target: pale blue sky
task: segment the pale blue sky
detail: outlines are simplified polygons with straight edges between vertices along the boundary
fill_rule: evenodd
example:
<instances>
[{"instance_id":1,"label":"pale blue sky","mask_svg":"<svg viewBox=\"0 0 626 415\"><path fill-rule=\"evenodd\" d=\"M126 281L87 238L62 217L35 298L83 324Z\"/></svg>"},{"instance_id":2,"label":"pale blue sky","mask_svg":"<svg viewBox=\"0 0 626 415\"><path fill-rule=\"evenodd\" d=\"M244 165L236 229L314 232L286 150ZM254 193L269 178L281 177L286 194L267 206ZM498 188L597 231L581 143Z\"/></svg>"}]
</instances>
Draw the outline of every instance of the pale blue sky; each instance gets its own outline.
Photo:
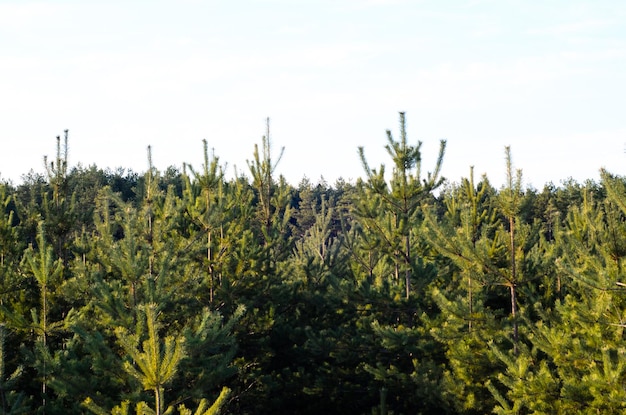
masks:
<instances>
[{"instance_id":1,"label":"pale blue sky","mask_svg":"<svg viewBox=\"0 0 626 415\"><path fill-rule=\"evenodd\" d=\"M187 162L200 168L202 140L206 138L232 177L233 169L247 173L247 163L265 131L265 117L271 117L271 133L276 155L283 145L286 152L277 170L296 186L305 175L315 182L322 176L331 184L340 176L349 181L364 176L356 150L363 145L371 165L390 164L385 152L386 128L398 135L398 111L406 111L409 141L423 141L425 170L433 169L439 138L449 140L442 174L453 182L468 175L470 165L498 186L504 181L504 146L511 145L515 166L523 170L525 182L539 188L549 181L597 179L600 166L618 174L626 174L626 1L569 1L434 1L402 0L58 1L0 0L0 124L3 139L0 154L0 177L16 181L31 169L43 173L43 155L55 156L55 137L70 129L70 164L126 167L142 173L147 166L146 147L152 144L154 165L161 170Z\"/></svg>"}]
</instances>

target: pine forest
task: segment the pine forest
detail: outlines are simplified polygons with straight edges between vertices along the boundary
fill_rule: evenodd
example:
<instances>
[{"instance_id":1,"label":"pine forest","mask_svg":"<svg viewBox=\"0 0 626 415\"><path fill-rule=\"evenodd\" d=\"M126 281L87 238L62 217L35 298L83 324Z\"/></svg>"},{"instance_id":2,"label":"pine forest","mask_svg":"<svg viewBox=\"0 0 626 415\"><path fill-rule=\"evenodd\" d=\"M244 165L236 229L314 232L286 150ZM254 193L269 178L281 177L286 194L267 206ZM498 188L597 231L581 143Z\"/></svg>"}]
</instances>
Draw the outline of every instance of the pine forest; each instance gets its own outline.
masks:
<instances>
[{"instance_id":1,"label":"pine forest","mask_svg":"<svg viewBox=\"0 0 626 415\"><path fill-rule=\"evenodd\" d=\"M2 181L0 192L0 414L195 415L222 414L623 414L626 408L626 178L604 170L599 181L548 183L541 190L524 186L522 172L514 166L514 148L502 148L502 187L494 188L486 176L477 177L468 165L467 177L454 184L441 177L447 143L441 140L438 153L422 155L421 144L407 137L404 113L399 113L399 128L380 134L388 162L376 167L367 162L372 148L354 149L363 166L363 177L352 182L313 183L305 177L296 187L277 173L283 150L274 148L268 131L251 151L245 172L228 179L223 162L206 141L198 143L205 163L158 171L147 148L145 173L84 166L68 157L68 131L50 144L55 156L44 159L44 174L26 173L20 184Z\"/></svg>"}]
</instances>

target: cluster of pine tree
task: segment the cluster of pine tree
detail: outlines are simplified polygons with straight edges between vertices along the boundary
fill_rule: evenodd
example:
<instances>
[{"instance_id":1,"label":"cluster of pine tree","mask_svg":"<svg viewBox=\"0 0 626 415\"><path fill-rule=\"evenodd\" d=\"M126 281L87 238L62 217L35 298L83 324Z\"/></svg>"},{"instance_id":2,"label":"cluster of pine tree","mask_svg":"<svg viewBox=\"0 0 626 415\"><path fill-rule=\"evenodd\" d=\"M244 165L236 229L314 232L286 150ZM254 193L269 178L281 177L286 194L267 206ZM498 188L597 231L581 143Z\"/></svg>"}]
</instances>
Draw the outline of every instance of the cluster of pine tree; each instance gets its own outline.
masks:
<instances>
[{"instance_id":1,"label":"cluster of pine tree","mask_svg":"<svg viewBox=\"0 0 626 415\"><path fill-rule=\"evenodd\" d=\"M249 174L226 180L220 160L204 146L204 165L159 171L153 167L148 149L148 169L142 176L126 170L68 167L67 142L58 137L56 160L46 160L46 175L28 174L21 184L0 183L0 414L307 414L320 413L353 414L622 414L626 409L626 272L626 180L603 171L601 183L546 185L542 191L522 187L521 172L513 169L509 148L505 149L507 183L496 190L484 176L476 182L471 168L467 179L452 185L439 177L446 144L443 140L431 172L423 171L420 143L409 145L402 113L398 138L386 133L391 172L368 165L364 149L358 149L366 175L355 183L313 184L305 178L296 188L274 173L282 152L275 160L268 131L248 162Z\"/></svg>"}]
</instances>

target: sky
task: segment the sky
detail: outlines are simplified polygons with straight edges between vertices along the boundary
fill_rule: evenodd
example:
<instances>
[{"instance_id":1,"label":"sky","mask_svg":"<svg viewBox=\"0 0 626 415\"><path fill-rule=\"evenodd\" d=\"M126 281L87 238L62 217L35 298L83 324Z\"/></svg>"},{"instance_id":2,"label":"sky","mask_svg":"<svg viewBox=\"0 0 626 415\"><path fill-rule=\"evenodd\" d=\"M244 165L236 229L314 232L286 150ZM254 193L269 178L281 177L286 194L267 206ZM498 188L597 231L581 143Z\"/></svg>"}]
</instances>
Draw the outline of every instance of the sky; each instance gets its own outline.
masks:
<instances>
[{"instance_id":1,"label":"sky","mask_svg":"<svg viewBox=\"0 0 626 415\"><path fill-rule=\"evenodd\" d=\"M69 167L127 168L139 173L148 169L147 147L151 145L153 165L161 171L187 163L198 169L203 165L202 142L205 138L229 176L249 173L247 163L266 131L266 118L270 118L270 135L275 159L283 146L285 151L275 171L297 186L306 176L313 184L323 179L331 185L339 178L352 182L365 175L356 149L363 145L370 166L393 165L385 150L387 129L399 140L399 112L405 112L409 144L422 143L423 172L433 171L440 139L448 140L441 174L453 183L469 176L471 165L477 177L484 174L498 187L506 181L505 147L510 145L515 169L522 169L524 185L539 189L551 182L598 180L600 168L626 176L626 2L619 0L557 0L543 1L489 0L238 0L122 1L60 0L54 1L0 0L0 178L18 184L27 172L45 173L43 156L56 157L56 137L69 130Z\"/></svg>"}]
</instances>

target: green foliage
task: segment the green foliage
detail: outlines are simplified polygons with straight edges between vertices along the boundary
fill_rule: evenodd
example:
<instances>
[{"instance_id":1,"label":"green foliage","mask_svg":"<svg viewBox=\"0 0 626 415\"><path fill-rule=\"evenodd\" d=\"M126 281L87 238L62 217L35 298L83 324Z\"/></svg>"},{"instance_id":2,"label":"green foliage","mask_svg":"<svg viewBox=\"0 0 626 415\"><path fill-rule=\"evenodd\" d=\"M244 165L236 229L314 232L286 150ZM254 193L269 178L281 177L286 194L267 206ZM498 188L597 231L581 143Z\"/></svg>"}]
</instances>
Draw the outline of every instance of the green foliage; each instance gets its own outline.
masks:
<instances>
[{"instance_id":1,"label":"green foliage","mask_svg":"<svg viewBox=\"0 0 626 415\"><path fill-rule=\"evenodd\" d=\"M24 247L24 242L18 233L19 229L14 198L14 194L8 186L0 183L0 306L7 307L13 307L18 306L20 292L24 289L23 280L18 271L19 265Z\"/></svg>"},{"instance_id":2,"label":"green foliage","mask_svg":"<svg viewBox=\"0 0 626 415\"><path fill-rule=\"evenodd\" d=\"M231 390L225 386L218 397L213 404L209 407L209 402L205 399L201 400L199 405L195 412L193 412L193 415L219 415L223 406L225 405L227 399L230 394ZM192 411L181 404L178 408L180 415L192 415Z\"/></svg>"},{"instance_id":3,"label":"green foliage","mask_svg":"<svg viewBox=\"0 0 626 415\"><path fill-rule=\"evenodd\" d=\"M145 390L152 390L155 395L155 406L157 415L163 413L164 403L164 387L173 380L179 365L185 354L184 347L184 336L176 339L172 336L167 336L161 344L158 332L159 327L156 316L157 310L156 304L149 304L140 308L145 314L148 338L143 341L141 349L137 344L140 340L138 335L132 335L121 327L115 330L118 341L130 359L124 362L124 369L134 378L139 380Z\"/></svg>"},{"instance_id":4,"label":"green foliage","mask_svg":"<svg viewBox=\"0 0 626 415\"><path fill-rule=\"evenodd\" d=\"M415 146L409 145L407 141L405 114L400 112L400 141L395 141L388 129L386 150L391 157L394 167L388 184L383 164L379 170L371 169L366 160L363 147L359 147L359 153L367 178L367 182L359 181L359 197L355 202L355 213L364 232L371 233L373 246L386 254L393 265L393 276L398 281L402 270L404 274L405 297L409 298L411 290L411 281L415 276L417 256L414 251L413 228L420 219L419 208L444 181L440 176L446 142L442 139L434 171L427 173L426 178L421 177L422 165L421 150L421 141Z\"/></svg>"},{"instance_id":5,"label":"green foliage","mask_svg":"<svg viewBox=\"0 0 626 415\"><path fill-rule=\"evenodd\" d=\"M221 275L216 268L220 261L220 255L224 253L223 221L224 217L223 173L219 163L219 159L213 155L210 160L208 153L208 144L204 139L204 162L201 173L196 172L192 166L187 166L195 179L192 184L188 177L185 183L186 212L191 219L193 224L199 227L200 231L206 233L206 260L204 266L208 270L210 293L210 301L213 302L216 280ZM218 235L213 235L219 231Z\"/></svg>"},{"instance_id":6,"label":"green foliage","mask_svg":"<svg viewBox=\"0 0 626 415\"><path fill-rule=\"evenodd\" d=\"M30 409L27 405L24 392L19 392L16 388L21 376L23 375L23 367L19 365L11 375L7 374L6 369L5 346L7 334L5 326L0 323L0 414L5 415L11 415L24 414L28 413Z\"/></svg>"},{"instance_id":7,"label":"green foliage","mask_svg":"<svg viewBox=\"0 0 626 415\"><path fill-rule=\"evenodd\" d=\"M230 389L224 387L219 396L211 406L206 399L201 400L197 409L193 412L183 404L179 405L176 409L178 409L178 414L183 415L219 415L226 400L230 393ZM125 401L115 407L109 412L96 405L91 399L87 398L83 403L83 406L92 412L97 415L131 415L130 408L130 402ZM152 409L144 402L138 402L135 407L135 415L154 415L158 413ZM174 406L171 406L162 414L167 415L174 415L176 412Z\"/></svg>"},{"instance_id":8,"label":"green foliage","mask_svg":"<svg viewBox=\"0 0 626 415\"><path fill-rule=\"evenodd\" d=\"M296 189L275 173L284 149L275 158L268 130L248 163L250 177L226 178L220 161L203 141L204 163L198 170L186 164L182 173L172 166L161 173L152 163L152 149L148 148L148 170L140 175L120 169L114 171L68 166L67 148L58 137L56 159L45 161L46 175L31 172L18 187L0 183L0 412L62 414L159 414L382 413L519 414L623 413L626 400L626 350L623 344L626 317L624 261L626 257L626 180L602 170L602 182L548 184L540 191L522 186L521 172L513 170L510 149L506 148L506 185L497 191L485 176L475 183L473 171L458 183L445 183L440 175L446 141L442 141L433 172L423 175L421 144L408 144L405 116L401 113L398 140L388 131L385 149L390 157L390 171L369 168L363 147L358 150L366 174L353 185L340 179L334 186L303 180Z\"/></svg>"}]
</instances>

